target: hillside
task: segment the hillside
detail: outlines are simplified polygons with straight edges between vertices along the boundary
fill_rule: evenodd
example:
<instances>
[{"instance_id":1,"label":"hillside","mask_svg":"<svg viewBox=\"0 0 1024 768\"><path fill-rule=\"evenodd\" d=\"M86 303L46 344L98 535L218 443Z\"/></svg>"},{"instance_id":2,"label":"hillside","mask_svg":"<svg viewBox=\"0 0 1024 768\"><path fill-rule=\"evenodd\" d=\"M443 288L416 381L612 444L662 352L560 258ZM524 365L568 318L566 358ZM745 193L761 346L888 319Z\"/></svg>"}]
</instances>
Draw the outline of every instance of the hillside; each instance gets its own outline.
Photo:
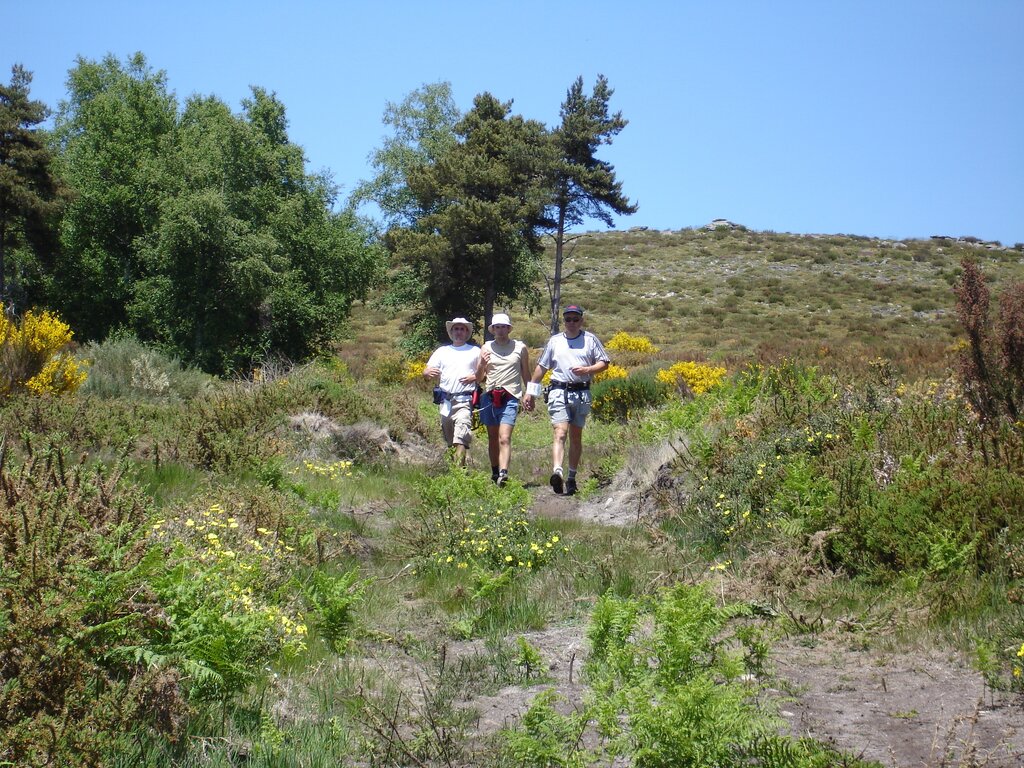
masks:
<instances>
[{"instance_id":1,"label":"hillside","mask_svg":"<svg viewBox=\"0 0 1024 768\"><path fill-rule=\"evenodd\" d=\"M1007 280L1024 278L1024 253L1020 249L950 238L896 241L846 235L803 235L753 231L735 225L716 228L667 231L639 229L581 234L567 249L563 303L580 302L588 312L588 327L605 339L621 329L649 336L668 358L703 359L730 362L799 353L855 360L880 356L894 359L912 370L942 368L948 347L958 335L952 288L964 257L976 258L996 289ZM355 336L381 348L387 347L387 336L400 332L398 323L362 306L352 318ZM515 333L533 346L541 346L548 335L547 293L539 282L540 309L525 319L523 307L509 307L516 324Z\"/></svg>"}]
</instances>

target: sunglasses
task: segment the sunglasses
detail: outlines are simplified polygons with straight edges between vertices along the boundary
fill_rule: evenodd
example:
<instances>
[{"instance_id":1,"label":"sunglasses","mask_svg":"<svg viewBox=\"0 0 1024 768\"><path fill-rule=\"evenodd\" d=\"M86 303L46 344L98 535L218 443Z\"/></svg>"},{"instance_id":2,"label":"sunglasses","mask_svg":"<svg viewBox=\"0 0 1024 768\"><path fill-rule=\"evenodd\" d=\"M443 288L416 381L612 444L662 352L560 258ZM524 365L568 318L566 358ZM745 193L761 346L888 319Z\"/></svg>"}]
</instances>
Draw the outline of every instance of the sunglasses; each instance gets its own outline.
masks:
<instances>
[{"instance_id":1,"label":"sunglasses","mask_svg":"<svg viewBox=\"0 0 1024 768\"><path fill-rule=\"evenodd\" d=\"M583 319L578 316L566 316L563 318L566 323L573 322L579 322Z\"/></svg>"}]
</instances>

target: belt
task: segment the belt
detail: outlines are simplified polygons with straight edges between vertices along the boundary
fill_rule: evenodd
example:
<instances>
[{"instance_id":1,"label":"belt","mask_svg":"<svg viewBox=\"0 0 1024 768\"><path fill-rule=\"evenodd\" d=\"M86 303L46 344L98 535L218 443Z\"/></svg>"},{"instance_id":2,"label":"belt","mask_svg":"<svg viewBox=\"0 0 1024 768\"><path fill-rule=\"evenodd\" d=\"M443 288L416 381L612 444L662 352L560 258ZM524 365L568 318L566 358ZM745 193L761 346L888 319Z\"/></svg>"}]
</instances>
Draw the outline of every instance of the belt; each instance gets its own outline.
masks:
<instances>
[{"instance_id":1,"label":"belt","mask_svg":"<svg viewBox=\"0 0 1024 768\"><path fill-rule=\"evenodd\" d=\"M443 393L445 399L453 400L472 397L473 391L454 393L450 393L446 391Z\"/></svg>"},{"instance_id":2,"label":"belt","mask_svg":"<svg viewBox=\"0 0 1024 768\"><path fill-rule=\"evenodd\" d=\"M571 382L551 381L549 386L553 389L563 389L569 391L580 391L589 390L590 386L590 382Z\"/></svg>"}]
</instances>

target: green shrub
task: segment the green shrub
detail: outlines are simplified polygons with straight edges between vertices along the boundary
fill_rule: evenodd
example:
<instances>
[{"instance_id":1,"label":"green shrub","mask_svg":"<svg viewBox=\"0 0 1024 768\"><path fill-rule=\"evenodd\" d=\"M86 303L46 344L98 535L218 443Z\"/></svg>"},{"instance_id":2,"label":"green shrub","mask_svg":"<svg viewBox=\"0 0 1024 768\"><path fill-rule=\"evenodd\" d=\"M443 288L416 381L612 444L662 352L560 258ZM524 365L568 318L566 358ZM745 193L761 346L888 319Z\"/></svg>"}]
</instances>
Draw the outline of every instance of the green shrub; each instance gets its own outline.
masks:
<instances>
[{"instance_id":1,"label":"green shrub","mask_svg":"<svg viewBox=\"0 0 1024 768\"><path fill-rule=\"evenodd\" d=\"M429 520L434 522L434 530L428 531L430 548L422 550L430 553L429 560L435 568L500 574L508 570L530 572L540 568L565 547L558 534L546 536L529 517L530 496L517 482L500 489L483 474L468 476L457 469L427 481L421 489L423 509Z\"/></svg>"},{"instance_id":2,"label":"green shrub","mask_svg":"<svg viewBox=\"0 0 1024 768\"><path fill-rule=\"evenodd\" d=\"M347 636L353 621L352 610L361 601L368 582L358 580L358 569L353 569L338 576L333 576L321 571L315 571L305 590L307 604L314 620L315 627L331 649L341 653L346 648L348 640Z\"/></svg>"},{"instance_id":3,"label":"green shrub","mask_svg":"<svg viewBox=\"0 0 1024 768\"><path fill-rule=\"evenodd\" d=\"M176 429L164 448L164 455L181 460L201 469L221 471L256 469L267 459L280 452L282 445L276 432L283 423L287 412L299 400L297 390L286 378L267 383L253 384L236 383L202 395L188 402L178 418Z\"/></svg>"},{"instance_id":4,"label":"green shrub","mask_svg":"<svg viewBox=\"0 0 1024 768\"><path fill-rule=\"evenodd\" d=\"M597 420L607 422L625 422L638 413L661 404L666 400L669 392L668 387L649 371L637 371L626 378L612 379L598 382L591 387L592 411Z\"/></svg>"},{"instance_id":5,"label":"green shrub","mask_svg":"<svg viewBox=\"0 0 1024 768\"><path fill-rule=\"evenodd\" d=\"M404 357L398 354L384 354L377 357L373 363L373 377L379 384L387 386L404 384L409 378L409 367ZM422 365L419 372L422 373Z\"/></svg>"},{"instance_id":6,"label":"green shrub","mask_svg":"<svg viewBox=\"0 0 1024 768\"><path fill-rule=\"evenodd\" d=\"M864 765L809 740L794 740L778 735L780 720L756 680L764 661L764 639L746 623L751 609L739 604L719 606L704 586L679 585L661 592L652 605L605 596L595 606L588 631L591 650L584 673L591 689L582 709L563 716L556 710L557 694L548 690L535 698L520 727L503 733L504 758L517 766L578 766L624 762L643 768L672 768L686 766L822 768L833 765ZM594 723L601 739L590 752L582 747L589 723Z\"/></svg>"}]
</instances>

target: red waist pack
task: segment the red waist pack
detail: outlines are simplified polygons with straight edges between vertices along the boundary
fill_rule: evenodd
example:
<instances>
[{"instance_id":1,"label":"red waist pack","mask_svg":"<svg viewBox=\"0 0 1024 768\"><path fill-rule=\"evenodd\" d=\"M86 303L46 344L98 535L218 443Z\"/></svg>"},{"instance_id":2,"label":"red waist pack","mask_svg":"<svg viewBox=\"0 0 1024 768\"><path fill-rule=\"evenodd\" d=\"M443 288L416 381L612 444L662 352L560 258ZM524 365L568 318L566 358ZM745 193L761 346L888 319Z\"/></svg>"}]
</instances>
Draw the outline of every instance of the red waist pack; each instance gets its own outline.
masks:
<instances>
[{"instance_id":1,"label":"red waist pack","mask_svg":"<svg viewBox=\"0 0 1024 768\"><path fill-rule=\"evenodd\" d=\"M505 388L497 388L489 391L488 393L491 399L491 403L493 407L500 410L504 407L508 400L512 399L512 395Z\"/></svg>"}]
</instances>

